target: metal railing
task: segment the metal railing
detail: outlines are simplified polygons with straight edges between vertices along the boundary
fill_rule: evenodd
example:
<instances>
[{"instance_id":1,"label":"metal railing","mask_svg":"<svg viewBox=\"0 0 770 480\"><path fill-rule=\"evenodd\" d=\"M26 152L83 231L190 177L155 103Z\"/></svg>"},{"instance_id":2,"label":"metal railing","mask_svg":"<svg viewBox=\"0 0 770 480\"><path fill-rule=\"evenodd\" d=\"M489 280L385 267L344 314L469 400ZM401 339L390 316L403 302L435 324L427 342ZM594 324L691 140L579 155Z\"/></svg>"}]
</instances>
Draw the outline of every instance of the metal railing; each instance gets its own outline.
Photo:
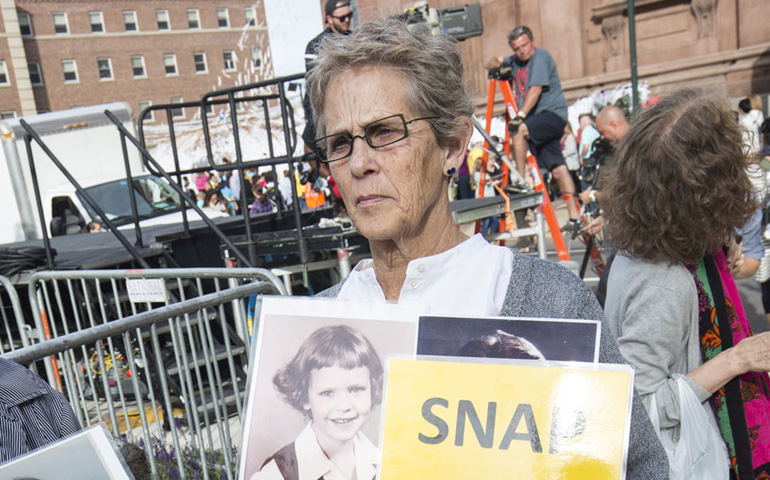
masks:
<instances>
[{"instance_id":1,"label":"metal railing","mask_svg":"<svg viewBox=\"0 0 770 480\"><path fill-rule=\"evenodd\" d=\"M29 335L30 326L25 323L22 309L18 294L12 282L6 276L0 276L0 299L2 299L2 303L0 303L0 323L2 327L0 330L0 355L16 349L20 347L27 347L30 343Z\"/></svg>"},{"instance_id":2,"label":"metal railing","mask_svg":"<svg viewBox=\"0 0 770 480\"><path fill-rule=\"evenodd\" d=\"M282 281L268 270L256 268L227 269L223 268L189 268L183 269L46 271L34 273L29 279L28 298L34 324L30 336L43 341L99 325L159 307L157 302L132 301L128 284L140 280L150 280L161 281L153 288L160 289L164 295L161 303L167 305L197 297L207 293L221 291L247 281L262 280L271 284L273 293L286 295L287 291ZM233 336L241 337L248 345L249 319L240 315L237 310L230 314L226 340ZM49 378L56 378L54 362L46 362L46 368Z\"/></svg>"},{"instance_id":3,"label":"metal railing","mask_svg":"<svg viewBox=\"0 0 770 480\"><path fill-rule=\"evenodd\" d=\"M2 357L34 366L41 360L55 358L57 371L63 379L62 388L83 426L105 421L114 435L146 447L153 477L158 479L160 470L168 466L152 452L162 451L172 458L180 479L191 478L184 471L193 456L197 462L201 479L213 478L209 460L214 451L221 450L216 479L224 472L226 478L233 479L236 460L233 447L240 444L240 434L231 430L230 416L240 426L245 381L248 371L248 334L245 344L237 349L233 343L220 349L218 333L225 332L228 312L246 317L249 300L256 294L277 292L272 281L259 281L229 288L154 309L149 309L111 322L100 324L6 353Z\"/></svg>"}]
</instances>

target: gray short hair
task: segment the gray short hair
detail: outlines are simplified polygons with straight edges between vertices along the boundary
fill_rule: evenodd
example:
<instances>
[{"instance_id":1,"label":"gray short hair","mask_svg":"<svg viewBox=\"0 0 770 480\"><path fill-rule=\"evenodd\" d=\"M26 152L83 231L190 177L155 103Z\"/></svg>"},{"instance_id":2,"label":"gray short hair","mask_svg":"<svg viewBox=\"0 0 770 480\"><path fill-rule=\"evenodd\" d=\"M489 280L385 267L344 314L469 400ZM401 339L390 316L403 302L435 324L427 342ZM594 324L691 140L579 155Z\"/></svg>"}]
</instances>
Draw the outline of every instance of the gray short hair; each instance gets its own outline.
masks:
<instances>
[{"instance_id":1,"label":"gray short hair","mask_svg":"<svg viewBox=\"0 0 770 480\"><path fill-rule=\"evenodd\" d=\"M403 72L407 84L406 101L419 117L434 116L439 118L430 120L439 146L445 148L453 145L463 131L464 122L458 117L469 117L473 111L472 101L464 86L462 56L456 41L445 35L433 36L425 24L408 24L403 20L395 18L365 22L349 35L328 35L322 40L314 66L308 78L308 89L313 110L318 137L326 135L324 124L325 93L332 80L343 71L367 67L383 67Z\"/></svg>"},{"instance_id":2,"label":"gray short hair","mask_svg":"<svg viewBox=\"0 0 770 480\"><path fill-rule=\"evenodd\" d=\"M531 29L523 25L521 25L514 28L507 36L509 44L521 36L526 35L531 42L533 39L533 35Z\"/></svg>"}]
</instances>

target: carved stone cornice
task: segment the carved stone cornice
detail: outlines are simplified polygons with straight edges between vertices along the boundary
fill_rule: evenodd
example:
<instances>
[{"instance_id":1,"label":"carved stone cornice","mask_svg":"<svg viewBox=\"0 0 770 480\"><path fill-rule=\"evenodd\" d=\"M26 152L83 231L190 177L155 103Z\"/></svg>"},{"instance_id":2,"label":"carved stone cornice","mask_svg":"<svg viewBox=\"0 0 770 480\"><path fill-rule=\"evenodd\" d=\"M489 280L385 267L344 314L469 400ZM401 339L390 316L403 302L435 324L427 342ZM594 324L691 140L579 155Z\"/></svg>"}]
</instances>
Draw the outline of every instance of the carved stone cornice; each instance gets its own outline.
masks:
<instances>
[{"instance_id":1,"label":"carved stone cornice","mask_svg":"<svg viewBox=\"0 0 770 480\"><path fill-rule=\"evenodd\" d=\"M627 0L605 0L603 4L592 8L593 15L592 19L598 22L607 17L626 14L627 6ZM648 7L658 3L668 3L668 0L634 0L634 7Z\"/></svg>"}]
</instances>

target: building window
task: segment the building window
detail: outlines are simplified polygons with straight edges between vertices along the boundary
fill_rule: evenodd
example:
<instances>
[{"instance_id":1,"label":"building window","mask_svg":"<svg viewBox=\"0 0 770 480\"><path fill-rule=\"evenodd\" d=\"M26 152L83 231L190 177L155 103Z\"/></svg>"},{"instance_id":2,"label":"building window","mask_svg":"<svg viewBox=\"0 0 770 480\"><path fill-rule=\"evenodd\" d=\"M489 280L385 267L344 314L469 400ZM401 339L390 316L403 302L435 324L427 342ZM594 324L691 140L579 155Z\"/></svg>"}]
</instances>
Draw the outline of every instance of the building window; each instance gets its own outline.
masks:
<instances>
[{"instance_id":1,"label":"building window","mask_svg":"<svg viewBox=\"0 0 770 480\"><path fill-rule=\"evenodd\" d=\"M102 33L105 31L104 28L102 12L100 11L96 11L92 12L89 12L89 17L91 32L94 33Z\"/></svg>"},{"instance_id":2,"label":"building window","mask_svg":"<svg viewBox=\"0 0 770 480\"><path fill-rule=\"evenodd\" d=\"M234 51L229 50L223 52L224 66L224 71L232 71L236 70L236 61L237 59Z\"/></svg>"},{"instance_id":3,"label":"building window","mask_svg":"<svg viewBox=\"0 0 770 480\"><path fill-rule=\"evenodd\" d=\"M0 112L0 120L4 120L16 118L16 112L14 111L2 111L4 112Z\"/></svg>"},{"instance_id":4,"label":"building window","mask_svg":"<svg viewBox=\"0 0 770 480\"><path fill-rule=\"evenodd\" d=\"M123 17L124 21L125 31L129 32L134 31L138 31L137 16L135 11L123 11Z\"/></svg>"},{"instance_id":5,"label":"building window","mask_svg":"<svg viewBox=\"0 0 770 480\"><path fill-rule=\"evenodd\" d=\"M229 21L228 12L227 8L219 8L216 10L217 16L218 26L221 28L225 28L229 27Z\"/></svg>"},{"instance_id":6,"label":"building window","mask_svg":"<svg viewBox=\"0 0 770 480\"><path fill-rule=\"evenodd\" d=\"M62 12L54 12L52 14L54 26L54 30L56 34L65 34L69 33L68 23L66 13Z\"/></svg>"},{"instance_id":7,"label":"building window","mask_svg":"<svg viewBox=\"0 0 770 480\"><path fill-rule=\"evenodd\" d=\"M199 29L200 27L199 11L196 9L188 9L187 11L188 27L191 29Z\"/></svg>"},{"instance_id":8,"label":"building window","mask_svg":"<svg viewBox=\"0 0 770 480\"><path fill-rule=\"evenodd\" d=\"M251 50L251 65L252 69L257 69L261 67L262 57L262 52L260 48L254 47Z\"/></svg>"},{"instance_id":9,"label":"building window","mask_svg":"<svg viewBox=\"0 0 770 480\"><path fill-rule=\"evenodd\" d=\"M8 75L6 63L5 61L0 61L0 85L10 85L9 77Z\"/></svg>"},{"instance_id":10,"label":"building window","mask_svg":"<svg viewBox=\"0 0 770 480\"><path fill-rule=\"evenodd\" d=\"M156 18L157 22L158 30L169 30L170 28L168 10L156 10Z\"/></svg>"},{"instance_id":11,"label":"building window","mask_svg":"<svg viewBox=\"0 0 770 480\"><path fill-rule=\"evenodd\" d=\"M135 78L146 78L146 73L144 57L140 55L138 56L132 56L131 61L133 76Z\"/></svg>"},{"instance_id":12,"label":"building window","mask_svg":"<svg viewBox=\"0 0 770 480\"><path fill-rule=\"evenodd\" d=\"M64 76L65 83L70 83L78 81L77 67L76 66L75 60L62 60L62 68Z\"/></svg>"},{"instance_id":13,"label":"building window","mask_svg":"<svg viewBox=\"0 0 770 480\"><path fill-rule=\"evenodd\" d=\"M206 56L204 52L197 52L192 55L194 55L195 73L207 73L207 67Z\"/></svg>"},{"instance_id":14,"label":"building window","mask_svg":"<svg viewBox=\"0 0 770 480\"><path fill-rule=\"evenodd\" d=\"M28 68L30 77L31 85L42 85L43 83L42 75L41 71L40 64L36 62L32 62L28 64Z\"/></svg>"},{"instance_id":15,"label":"building window","mask_svg":"<svg viewBox=\"0 0 770 480\"><path fill-rule=\"evenodd\" d=\"M184 118L185 114L184 113L184 108L182 107L174 107L176 108L172 108L172 117L177 118ZM183 103L183 98L181 97L172 97L170 103L173 104L179 104Z\"/></svg>"},{"instance_id":16,"label":"building window","mask_svg":"<svg viewBox=\"0 0 770 480\"><path fill-rule=\"evenodd\" d=\"M19 13L18 17L21 36L32 36L33 32L30 15L26 13Z\"/></svg>"},{"instance_id":17,"label":"building window","mask_svg":"<svg viewBox=\"0 0 770 480\"><path fill-rule=\"evenodd\" d=\"M164 60L164 64L165 72L167 76L177 75L177 65L176 58L175 54L166 54L163 56Z\"/></svg>"},{"instance_id":18,"label":"building window","mask_svg":"<svg viewBox=\"0 0 770 480\"><path fill-rule=\"evenodd\" d=\"M110 58L97 58L97 63L99 74L100 80L112 80L113 76L111 62Z\"/></svg>"},{"instance_id":19,"label":"building window","mask_svg":"<svg viewBox=\"0 0 770 480\"><path fill-rule=\"evenodd\" d=\"M138 103L140 115L144 109L149 108L152 104L153 103L149 100L140 100ZM154 111L149 111L146 117L145 116L145 121L148 122L154 121Z\"/></svg>"},{"instance_id":20,"label":"building window","mask_svg":"<svg viewBox=\"0 0 770 480\"><path fill-rule=\"evenodd\" d=\"M245 21L245 25L248 26L256 26L256 12L254 8L255 7L247 7L244 9Z\"/></svg>"}]
</instances>

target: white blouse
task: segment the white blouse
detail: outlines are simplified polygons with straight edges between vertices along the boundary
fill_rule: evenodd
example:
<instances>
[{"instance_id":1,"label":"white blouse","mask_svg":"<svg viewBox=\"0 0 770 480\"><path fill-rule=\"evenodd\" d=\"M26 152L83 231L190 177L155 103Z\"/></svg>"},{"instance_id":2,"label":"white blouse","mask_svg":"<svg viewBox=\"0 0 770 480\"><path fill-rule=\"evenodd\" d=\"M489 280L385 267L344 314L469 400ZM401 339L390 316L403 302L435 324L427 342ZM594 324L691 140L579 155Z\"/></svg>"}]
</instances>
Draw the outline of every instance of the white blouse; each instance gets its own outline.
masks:
<instances>
[{"instance_id":1,"label":"white blouse","mask_svg":"<svg viewBox=\"0 0 770 480\"><path fill-rule=\"evenodd\" d=\"M512 270L513 254L510 249L492 245L479 234L440 254L416 259L409 262L404 283L400 291L399 300L407 302L418 301L427 302L429 315L476 316L494 316L499 314L503 304ZM385 301L385 294L376 279L372 259L365 259L358 263L342 286L337 298L349 301Z\"/></svg>"}]
</instances>

